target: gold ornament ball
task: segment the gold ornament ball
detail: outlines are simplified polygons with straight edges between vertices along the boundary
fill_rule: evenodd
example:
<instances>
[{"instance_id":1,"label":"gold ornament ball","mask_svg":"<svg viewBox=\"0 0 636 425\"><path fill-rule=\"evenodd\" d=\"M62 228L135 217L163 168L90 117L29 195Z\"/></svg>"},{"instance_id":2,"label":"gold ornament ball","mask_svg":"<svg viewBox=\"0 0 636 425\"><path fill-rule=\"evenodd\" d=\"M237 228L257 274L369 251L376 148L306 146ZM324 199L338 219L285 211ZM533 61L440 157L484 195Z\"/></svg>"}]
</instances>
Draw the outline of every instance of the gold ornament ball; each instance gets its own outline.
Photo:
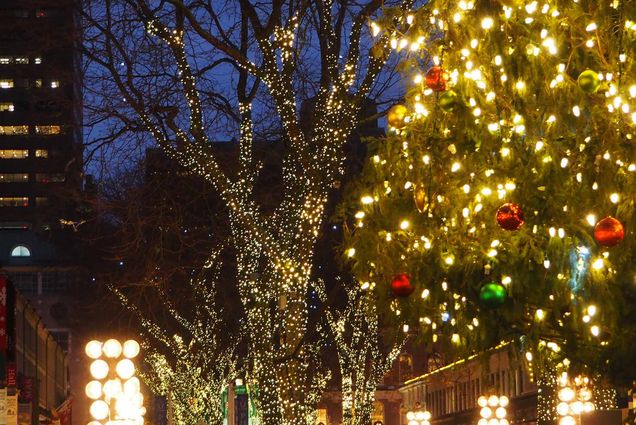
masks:
<instances>
[{"instance_id":1,"label":"gold ornament ball","mask_svg":"<svg viewBox=\"0 0 636 425\"><path fill-rule=\"evenodd\" d=\"M408 114L408 109L404 105L398 104L391 107L388 112L387 116L387 120L390 126L398 129L402 129L406 124L405 119Z\"/></svg>"},{"instance_id":2,"label":"gold ornament ball","mask_svg":"<svg viewBox=\"0 0 636 425\"><path fill-rule=\"evenodd\" d=\"M594 71L588 69L582 72L578 78L578 84L581 89L586 93L592 94L596 92L600 88L601 81L598 74Z\"/></svg>"},{"instance_id":3,"label":"gold ornament ball","mask_svg":"<svg viewBox=\"0 0 636 425\"><path fill-rule=\"evenodd\" d=\"M458 103L458 96L456 92L452 90L448 90L439 96L438 103L441 109L446 112L452 112L456 107Z\"/></svg>"}]
</instances>

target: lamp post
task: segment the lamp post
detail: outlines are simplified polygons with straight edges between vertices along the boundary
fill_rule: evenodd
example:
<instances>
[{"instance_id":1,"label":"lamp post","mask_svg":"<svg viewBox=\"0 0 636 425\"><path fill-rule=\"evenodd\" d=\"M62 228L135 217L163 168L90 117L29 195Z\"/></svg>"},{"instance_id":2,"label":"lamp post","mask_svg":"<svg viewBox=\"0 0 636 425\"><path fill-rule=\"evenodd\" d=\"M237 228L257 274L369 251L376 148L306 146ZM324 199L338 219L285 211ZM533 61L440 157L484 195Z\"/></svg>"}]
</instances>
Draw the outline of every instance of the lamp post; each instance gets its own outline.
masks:
<instances>
[{"instance_id":1,"label":"lamp post","mask_svg":"<svg viewBox=\"0 0 636 425\"><path fill-rule=\"evenodd\" d=\"M408 421L408 425L430 425L431 414L428 410L421 409L419 403L416 403L415 407L413 411L407 411L406 417Z\"/></svg>"},{"instance_id":2,"label":"lamp post","mask_svg":"<svg viewBox=\"0 0 636 425\"><path fill-rule=\"evenodd\" d=\"M494 395L487 396L483 395L478 398L478 404L480 407L480 415L481 417L478 422L478 425L509 425L509 422L507 418L507 407L509 404L509 399L504 395L500 396Z\"/></svg>"},{"instance_id":3,"label":"lamp post","mask_svg":"<svg viewBox=\"0 0 636 425\"><path fill-rule=\"evenodd\" d=\"M576 425L581 423L581 415L585 413L589 413L595 410L595 405L591 402L592 396L592 392L588 387L590 382L588 377L584 376L578 376L572 381L568 376L567 372L563 372L559 378L559 383L557 412L560 417L559 421L559 425Z\"/></svg>"},{"instance_id":4,"label":"lamp post","mask_svg":"<svg viewBox=\"0 0 636 425\"><path fill-rule=\"evenodd\" d=\"M143 425L146 410L143 406L143 396L140 389L140 380L135 376L135 365L133 360L140 352L140 345L135 340L128 340L123 343L115 339L110 339L103 342L93 340L86 345L85 352L88 357L93 360L90 366L90 372L93 379L86 385L85 390L87 397L93 401L90 407L90 414L95 419L87 425Z\"/></svg>"}]
</instances>

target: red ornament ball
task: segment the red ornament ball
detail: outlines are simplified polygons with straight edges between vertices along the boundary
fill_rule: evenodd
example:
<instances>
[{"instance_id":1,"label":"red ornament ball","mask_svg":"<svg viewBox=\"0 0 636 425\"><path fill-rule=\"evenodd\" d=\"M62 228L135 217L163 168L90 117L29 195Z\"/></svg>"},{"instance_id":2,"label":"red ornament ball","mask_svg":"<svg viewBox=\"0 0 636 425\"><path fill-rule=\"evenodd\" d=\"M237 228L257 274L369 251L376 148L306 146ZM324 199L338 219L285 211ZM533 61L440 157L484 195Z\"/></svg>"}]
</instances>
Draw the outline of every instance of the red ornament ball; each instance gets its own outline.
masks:
<instances>
[{"instance_id":1,"label":"red ornament ball","mask_svg":"<svg viewBox=\"0 0 636 425\"><path fill-rule=\"evenodd\" d=\"M448 79L448 73L439 66L433 66L427 73L425 78L426 86L436 92L445 91L446 89L446 83Z\"/></svg>"},{"instance_id":2,"label":"red ornament ball","mask_svg":"<svg viewBox=\"0 0 636 425\"><path fill-rule=\"evenodd\" d=\"M402 273L394 276L391 282L391 288L394 295L398 297L406 297L413 293L414 287L410 281L410 275Z\"/></svg>"},{"instance_id":3,"label":"red ornament ball","mask_svg":"<svg viewBox=\"0 0 636 425\"><path fill-rule=\"evenodd\" d=\"M610 247L617 245L623 241L625 232L623 224L615 218L608 216L599 221L596 225L594 231L594 238L601 246Z\"/></svg>"},{"instance_id":4,"label":"red ornament ball","mask_svg":"<svg viewBox=\"0 0 636 425\"><path fill-rule=\"evenodd\" d=\"M512 203L506 203L499 207L497 211L496 218L499 226L508 231L515 231L519 229L524 223L524 215L522 210L519 205Z\"/></svg>"}]
</instances>

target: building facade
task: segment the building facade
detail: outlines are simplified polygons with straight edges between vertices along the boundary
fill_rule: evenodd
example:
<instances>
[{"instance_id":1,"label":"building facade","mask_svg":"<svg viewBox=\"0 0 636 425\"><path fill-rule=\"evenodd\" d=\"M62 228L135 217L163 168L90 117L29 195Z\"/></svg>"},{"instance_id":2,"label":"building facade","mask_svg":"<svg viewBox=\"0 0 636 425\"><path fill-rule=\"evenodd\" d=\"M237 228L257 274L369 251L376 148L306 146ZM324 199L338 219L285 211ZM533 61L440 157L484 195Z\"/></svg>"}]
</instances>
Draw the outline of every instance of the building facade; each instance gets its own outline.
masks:
<instances>
[{"instance_id":1,"label":"building facade","mask_svg":"<svg viewBox=\"0 0 636 425\"><path fill-rule=\"evenodd\" d=\"M400 389L403 399L401 417L401 424L408 424L406 417L407 411L424 410L431 412L431 425L477 425L481 417L478 402L480 396L506 396L509 400L506 417L511 425L557 425L559 420L542 418L538 411L539 397L555 396L550 389L545 387L539 389L529 374L525 362L512 360L509 351L504 347L490 352L484 356L476 356L450 364L422 375L406 382ZM598 410L578 417L577 425L621 425L624 412L618 409Z\"/></svg>"},{"instance_id":2,"label":"building facade","mask_svg":"<svg viewBox=\"0 0 636 425\"><path fill-rule=\"evenodd\" d=\"M82 105L79 46L81 40L75 0L0 0L0 128L0 268L35 309L39 321L34 331L26 324L35 313L32 309L23 309L21 330L16 336L16 364L23 374L36 380L34 409L46 408L50 411L65 400L60 389L42 379L50 364L63 352L73 371L81 369L83 339L74 331L81 318L72 300L86 279L79 264L72 232L62 223L73 219L82 182ZM40 343L35 351L29 348L34 334ZM83 384L75 373L76 393L83 390ZM52 347L63 351L42 357Z\"/></svg>"},{"instance_id":3,"label":"building facade","mask_svg":"<svg viewBox=\"0 0 636 425\"><path fill-rule=\"evenodd\" d=\"M42 319L23 297L14 288L6 276L0 276L0 292L3 303L0 303L0 339L0 355L3 364L2 383L0 398L4 398L7 425L49 423L57 416L58 408L68 402L69 394L69 365L67 353L55 340L52 334L46 327ZM11 422L9 418L11 411L9 407L11 399L15 400L16 416Z\"/></svg>"},{"instance_id":4,"label":"building facade","mask_svg":"<svg viewBox=\"0 0 636 425\"><path fill-rule=\"evenodd\" d=\"M75 47L78 32L72 0L54 1L0 1L0 69L0 228L41 230L50 226L68 203L63 201L68 188L78 188L81 181L82 154L81 143L81 93L79 81L79 56Z\"/></svg>"}]
</instances>

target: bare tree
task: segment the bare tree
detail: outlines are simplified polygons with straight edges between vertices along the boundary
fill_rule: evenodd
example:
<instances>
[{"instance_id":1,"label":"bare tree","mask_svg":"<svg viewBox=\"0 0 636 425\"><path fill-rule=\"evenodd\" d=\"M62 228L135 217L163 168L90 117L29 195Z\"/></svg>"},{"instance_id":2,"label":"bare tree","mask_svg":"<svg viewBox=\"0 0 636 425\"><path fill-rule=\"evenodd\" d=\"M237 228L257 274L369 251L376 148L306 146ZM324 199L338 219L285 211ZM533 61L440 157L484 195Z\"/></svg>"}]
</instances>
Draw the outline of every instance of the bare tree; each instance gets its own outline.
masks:
<instances>
[{"instance_id":1,"label":"bare tree","mask_svg":"<svg viewBox=\"0 0 636 425\"><path fill-rule=\"evenodd\" d=\"M372 38L367 29L368 19L384 11L395 18L396 26L412 2L405 0L372 0L361 2L342 0L273 0L268 2L180 0L86 0L83 10L90 122L103 124L106 133L95 138L94 144L116 143L110 146L123 146L126 141L144 141L147 135L184 168L203 177L213 186L226 211L236 264L236 282L246 317L246 331L250 354L249 382L265 424L306 424L312 421L317 396L324 384L316 381L310 366L312 354L306 338L308 322L307 294L314 266L314 253L331 193L341 180L347 139L357 124L361 103L372 93L385 63L390 33ZM257 185L263 163L254 156L254 134L266 128L254 118L265 114L277 126L285 146L279 168L282 183L276 193L266 193L269 204L265 204ZM240 145L237 157L229 162L213 148L212 142L232 130ZM300 102L312 98L311 118L300 122ZM256 96L262 90L267 96Z\"/></svg>"},{"instance_id":2,"label":"bare tree","mask_svg":"<svg viewBox=\"0 0 636 425\"><path fill-rule=\"evenodd\" d=\"M387 344L383 344L379 327L379 315L373 294L363 290L355 283L346 286L347 305L339 311L327 306L331 306L323 280L317 280L314 286L321 301L326 308L325 313L327 338L334 342L340 369L343 425L367 425L371 423L374 405L376 388L393 364L406 341L406 334L400 333Z\"/></svg>"},{"instance_id":3,"label":"bare tree","mask_svg":"<svg viewBox=\"0 0 636 425\"><path fill-rule=\"evenodd\" d=\"M191 304L191 311L183 311L183 307L177 307L169 295L160 289L156 291L163 307L175 325L172 332L166 329L165 324L152 319L130 300L120 289L112 287L113 291L123 304L140 319L142 344L145 351L144 359L148 368L141 376L156 394L165 395L172 407L174 423L185 425L192 425L203 422L210 425L219 425L223 423L223 393L238 375L237 362L240 333L235 335L230 334L222 319L222 312L215 300L215 287L218 283L221 265L219 255L222 250L216 249L197 275L188 282L195 298L200 299L199 303Z\"/></svg>"}]
</instances>

